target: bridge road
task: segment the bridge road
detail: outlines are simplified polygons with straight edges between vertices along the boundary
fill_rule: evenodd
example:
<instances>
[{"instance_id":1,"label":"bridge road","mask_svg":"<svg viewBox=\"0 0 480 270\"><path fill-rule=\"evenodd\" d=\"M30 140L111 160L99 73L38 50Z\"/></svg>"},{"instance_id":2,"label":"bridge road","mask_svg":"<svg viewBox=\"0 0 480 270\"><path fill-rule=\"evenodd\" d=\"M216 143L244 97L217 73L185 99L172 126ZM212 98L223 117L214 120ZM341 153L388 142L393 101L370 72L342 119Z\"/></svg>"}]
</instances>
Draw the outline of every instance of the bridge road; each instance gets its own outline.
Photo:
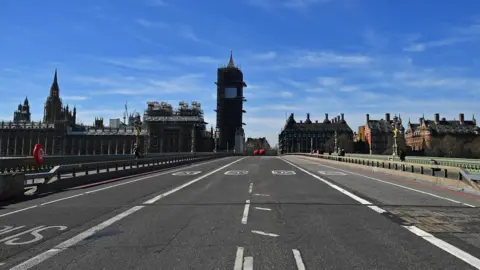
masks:
<instances>
[{"instance_id":1,"label":"bridge road","mask_svg":"<svg viewBox=\"0 0 480 270\"><path fill-rule=\"evenodd\" d=\"M0 234L0 261L5 269L27 269L27 266L33 269L353 269L480 269L480 252L473 244L467 245L465 240L440 239L432 236L426 237L430 242L402 227L398 219L390 213L379 213L381 209L365 202L375 196L374 204L390 199L388 206L402 207L404 193L397 194L399 187L386 184L382 188L389 191L383 198L378 191L343 189L336 184L337 178L319 174L316 167L323 165L295 157L287 157L283 160L276 157L232 157L180 171L202 171L195 175L187 174L174 176L170 173L134 182L116 186L117 183L71 191L62 195L57 194L25 203L22 207L66 196L83 195L4 216L0 213L0 225L21 226L57 225L66 227L48 229L53 234L29 245L11 245L33 239L35 235L10 242L1 239L13 233ZM426 194L408 190L410 204L425 210L433 207L478 210L472 207L435 197L425 199ZM453 247L447 243L462 244L467 253ZM351 176L351 182L359 182L362 176ZM464 203L478 203L473 196ZM83 194L94 190L98 192ZM387 206L379 204L382 209Z\"/></svg>"}]
</instances>

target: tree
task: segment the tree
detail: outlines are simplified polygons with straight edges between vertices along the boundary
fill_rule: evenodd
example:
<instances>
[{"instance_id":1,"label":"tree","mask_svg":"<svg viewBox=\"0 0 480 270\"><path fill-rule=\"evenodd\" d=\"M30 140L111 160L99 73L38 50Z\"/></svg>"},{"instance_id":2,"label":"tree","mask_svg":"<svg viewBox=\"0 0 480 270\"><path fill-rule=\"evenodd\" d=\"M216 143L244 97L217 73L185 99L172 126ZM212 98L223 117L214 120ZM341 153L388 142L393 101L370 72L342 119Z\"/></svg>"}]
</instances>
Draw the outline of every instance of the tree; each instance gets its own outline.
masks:
<instances>
[{"instance_id":1,"label":"tree","mask_svg":"<svg viewBox=\"0 0 480 270\"><path fill-rule=\"evenodd\" d=\"M325 152L333 152L334 150L335 144L335 140L333 136L329 139L328 139L326 143L325 142L323 149L324 147Z\"/></svg>"},{"instance_id":2,"label":"tree","mask_svg":"<svg viewBox=\"0 0 480 270\"><path fill-rule=\"evenodd\" d=\"M387 144L385 150L383 154L388 155L392 155L393 153L394 140L393 133L389 133L387 136ZM397 140L397 154L398 154L402 151L408 152L408 147L407 147L405 139L403 135L399 135L396 140Z\"/></svg>"},{"instance_id":3,"label":"tree","mask_svg":"<svg viewBox=\"0 0 480 270\"><path fill-rule=\"evenodd\" d=\"M346 134L341 134L338 138L338 147L345 150L346 153L353 153L354 151L354 144L352 139L351 136L350 136Z\"/></svg>"}]
</instances>

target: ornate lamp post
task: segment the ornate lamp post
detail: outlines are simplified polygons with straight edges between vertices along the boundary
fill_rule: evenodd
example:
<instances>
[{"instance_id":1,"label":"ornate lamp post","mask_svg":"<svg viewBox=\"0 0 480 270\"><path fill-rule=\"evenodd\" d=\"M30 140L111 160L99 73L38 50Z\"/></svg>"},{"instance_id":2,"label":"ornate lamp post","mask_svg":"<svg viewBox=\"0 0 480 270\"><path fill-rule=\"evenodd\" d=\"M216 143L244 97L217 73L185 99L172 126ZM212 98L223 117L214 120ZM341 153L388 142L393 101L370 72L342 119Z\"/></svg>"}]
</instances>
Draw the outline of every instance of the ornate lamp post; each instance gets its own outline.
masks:
<instances>
[{"instance_id":1,"label":"ornate lamp post","mask_svg":"<svg viewBox=\"0 0 480 270\"><path fill-rule=\"evenodd\" d=\"M335 129L334 136L334 153L338 153L338 135L336 130Z\"/></svg>"},{"instance_id":2,"label":"ornate lamp post","mask_svg":"<svg viewBox=\"0 0 480 270\"><path fill-rule=\"evenodd\" d=\"M394 157L398 156L398 147L397 140L399 129L398 131L397 125L395 125L394 134L393 151L393 155Z\"/></svg>"}]
</instances>

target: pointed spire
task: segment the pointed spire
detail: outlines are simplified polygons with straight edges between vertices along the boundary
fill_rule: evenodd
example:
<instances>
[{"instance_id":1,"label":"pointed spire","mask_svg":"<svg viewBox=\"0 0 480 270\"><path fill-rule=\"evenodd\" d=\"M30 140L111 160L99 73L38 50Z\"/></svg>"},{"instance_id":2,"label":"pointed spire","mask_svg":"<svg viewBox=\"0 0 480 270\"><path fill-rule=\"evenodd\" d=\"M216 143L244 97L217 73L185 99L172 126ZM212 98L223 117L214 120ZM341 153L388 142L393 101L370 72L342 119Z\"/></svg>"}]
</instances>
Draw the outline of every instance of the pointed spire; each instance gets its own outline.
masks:
<instances>
[{"instance_id":1,"label":"pointed spire","mask_svg":"<svg viewBox=\"0 0 480 270\"><path fill-rule=\"evenodd\" d=\"M233 52L234 51L230 50L230 55L229 62L227 66L229 68L234 68L235 66L233 59Z\"/></svg>"},{"instance_id":2,"label":"pointed spire","mask_svg":"<svg viewBox=\"0 0 480 270\"><path fill-rule=\"evenodd\" d=\"M58 84L57 79L57 69L55 69L54 79L53 83L56 84Z\"/></svg>"},{"instance_id":3,"label":"pointed spire","mask_svg":"<svg viewBox=\"0 0 480 270\"><path fill-rule=\"evenodd\" d=\"M57 69L55 69L54 79L51 86L50 91L50 96L59 96L59 89L57 75Z\"/></svg>"},{"instance_id":4,"label":"pointed spire","mask_svg":"<svg viewBox=\"0 0 480 270\"><path fill-rule=\"evenodd\" d=\"M24 101L24 105L28 105L29 101L28 103L28 98L27 95Z\"/></svg>"}]
</instances>

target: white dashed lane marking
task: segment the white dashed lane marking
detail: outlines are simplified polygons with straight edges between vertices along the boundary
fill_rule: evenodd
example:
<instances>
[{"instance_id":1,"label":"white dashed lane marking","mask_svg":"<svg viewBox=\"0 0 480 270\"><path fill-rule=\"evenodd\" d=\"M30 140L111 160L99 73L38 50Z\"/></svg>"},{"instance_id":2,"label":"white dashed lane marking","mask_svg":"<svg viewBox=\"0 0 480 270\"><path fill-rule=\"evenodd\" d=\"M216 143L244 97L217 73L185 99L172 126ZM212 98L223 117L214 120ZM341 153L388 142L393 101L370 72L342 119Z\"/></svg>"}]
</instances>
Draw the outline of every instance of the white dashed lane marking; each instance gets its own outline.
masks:
<instances>
[{"instance_id":1,"label":"white dashed lane marking","mask_svg":"<svg viewBox=\"0 0 480 270\"><path fill-rule=\"evenodd\" d=\"M344 175L342 176L346 175L345 173L336 171L318 171L319 174L326 175Z\"/></svg>"},{"instance_id":2,"label":"white dashed lane marking","mask_svg":"<svg viewBox=\"0 0 480 270\"><path fill-rule=\"evenodd\" d=\"M273 169L272 174L277 175L294 175L297 174L293 171L285 170L274 170Z\"/></svg>"},{"instance_id":3,"label":"white dashed lane marking","mask_svg":"<svg viewBox=\"0 0 480 270\"><path fill-rule=\"evenodd\" d=\"M242 224L247 224L248 217L250 204L250 200L246 200L246 204L245 205L243 214L242 219Z\"/></svg>"},{"instance_id":4,"label":"white dashed lane marking","mask_svg":"<svg viewBox=\"0 0 480 270\"><path fill-rule=\"evenodd\" d=\"M303 261L300 251L296 249L292 249L293 253L296 263L297 267L298 270L304 270L306 269L304 264Z\"/></svg>"},{"instance_id":5,"label":"white dashed lane marking","mask_svg":"<svg viewBox=\"0 0 480 270\"><path fill-rule=\"evenodd\" d=\"M480 269L480 259L475 257L468 253L426 232L414 226L403 226L408 230L417 235L439 248L453 255L459 259L465 262L478 269ZM302 168L295 164L282 158L279 158L288 164L317 179L321 181L334 189L335 189L364 205L366 205L373 210L379 213L386 212L386 211L374 205L370 202L334 184L307 170ZM362 175L358 174L360 176L364 176ZM377 180L379 179L371 178Z\"/></svg>"},{"instance_id":6,"label":"white dashed lane marking","mask_svg":"<svg viewBox=\"0 0 480 270\"><path fill-rule=\"evenodd\" d=\"M271 233L269 233L261 231L255 230L250 231L255 234L257 234L267 236L274 237L278 237L279 235Z\"/></svg>"},{"instance_id":7,"label":"white dashed lane marking","mask_svg":"<svg viewBox=\"0 0 480 270\"><path fill-rule=\"evenodd\" d=\"M236 257L234 266L234 270L242 270L243 264L243 258L244 248L242 247L237 247Z\"/></svg>"}]
</instances>

